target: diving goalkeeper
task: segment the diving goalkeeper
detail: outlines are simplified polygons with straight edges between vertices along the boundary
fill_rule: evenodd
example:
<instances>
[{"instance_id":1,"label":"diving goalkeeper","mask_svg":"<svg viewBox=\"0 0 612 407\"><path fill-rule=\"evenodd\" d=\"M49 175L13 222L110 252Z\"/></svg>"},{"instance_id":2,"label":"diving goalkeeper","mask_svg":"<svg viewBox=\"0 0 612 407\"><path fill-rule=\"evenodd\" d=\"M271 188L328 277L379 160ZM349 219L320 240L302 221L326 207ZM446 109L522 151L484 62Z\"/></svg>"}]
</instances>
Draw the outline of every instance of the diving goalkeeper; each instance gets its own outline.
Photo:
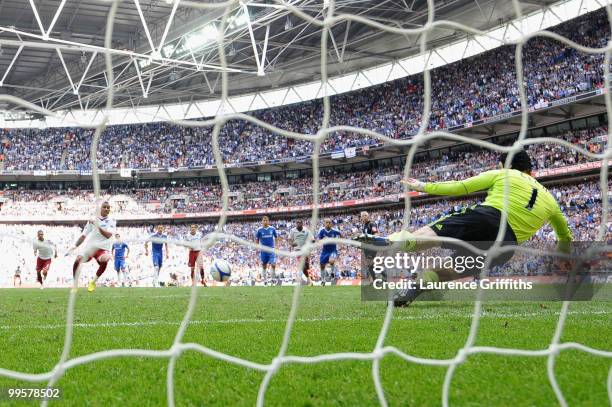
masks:
<instances>
[{"instance_id":1,"label":"diving goalkeeper","mask_svg":"<svg viewBox=\"0 0 612 407\"><path fill-rule=\"evenodd\" d=\"M483 203L466 208L459 212L445 216L411 233L405 230L388 236L389 242L404 242L401 246L404 251L422 250L439 245L440 242L414 239L418 237L448 237L470 242L483 250L488 250L497 238L504 204L505 182L509 184L508 194L507 225L503 241L505 245L519 244L530 239L541 227L548 223L552 226L559 242L571 242L572 236L565 218L552 194L535 179L531 175L532 166L530 156L522 150L514 156L509 170L502 169L508 154L502 154L500 161L500 169L486 171L476 176L460 181L427 183L412 179L402 180L411 190L423 192L433 195L460 196L479 191L487 191L487 196ZM400 306L409 304L420 292L406 292L395 303ZM432 280L451 279L433 271L428 271L426 278ZM506 252L510 256L499 255L494 264L506 263L514 254Z\"/></svg>"}]
</instances>

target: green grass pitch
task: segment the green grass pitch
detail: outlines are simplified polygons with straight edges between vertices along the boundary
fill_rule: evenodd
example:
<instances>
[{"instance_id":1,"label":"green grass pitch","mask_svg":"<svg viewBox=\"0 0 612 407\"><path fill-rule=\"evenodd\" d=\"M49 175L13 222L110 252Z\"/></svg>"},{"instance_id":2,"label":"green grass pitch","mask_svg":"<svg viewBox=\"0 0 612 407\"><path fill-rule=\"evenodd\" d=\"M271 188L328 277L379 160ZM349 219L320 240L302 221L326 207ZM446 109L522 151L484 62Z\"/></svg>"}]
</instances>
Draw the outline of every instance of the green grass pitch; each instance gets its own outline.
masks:
<instances>
[{"instance_id":1,"label":"green grass pitch","mask_svg":"<svg viewBox=\"0 0 612 407\"><path fill-rule=\"evenodd\" d=\"M80 289L76 304L74 340L70 356L75 357L115 348L167 349L171 346L188 302L189 288L135 289L101 289L92 294ZM289 287L232 288L198 289L198 304L183 342L195 342L225 353L261 363L269 363L277 355L294 291ZM288 354L308 356L340 352L370 352L375 345L385 310L384 303L362 303L357 287L306 287L302 292L297 320L292 333ZM62 351L68 290L64 289L24 290L0 290L0 367L31 373L41 373L52 369ZM450 403L457 406L553 406L557 403L546 374L546 357L479 355L471 356L458 368L452 382ZM152 406L165 405L167 359L122 357L99 361L69 369L57 385L63 390L62 400L51 405L84 406L106 406L119 405ZM274 406L378 405L371 373L371 361L335 361L316 364L293 364L283 366L273 378L266 394L266 404ZM420 302L396 311L384 345L394 345L410 355L431 358L452 358L466 341L474 304L465 302ZM175 375L175 402L180 406L223 405L254 406L263 373L227 363L193 351L186 351L177 361ZM507 303L485 303L476 345L537 350L549 347L562 303ZM446 368L411 364L395 356L385 356L381 363L381 374L386 396L391 406L439 406ZM556 376L570 406L602 406L608 404L606 381L612 360L575 350L559 353L556 365ZM577 342L602 350L610 350L612 334L612 302L575 302L571 306L561 341ZM0 388L44 386L0 377ZM0 405L34 405L34 402L9 402L3 398Z\"/></svg>"}]
</instances>

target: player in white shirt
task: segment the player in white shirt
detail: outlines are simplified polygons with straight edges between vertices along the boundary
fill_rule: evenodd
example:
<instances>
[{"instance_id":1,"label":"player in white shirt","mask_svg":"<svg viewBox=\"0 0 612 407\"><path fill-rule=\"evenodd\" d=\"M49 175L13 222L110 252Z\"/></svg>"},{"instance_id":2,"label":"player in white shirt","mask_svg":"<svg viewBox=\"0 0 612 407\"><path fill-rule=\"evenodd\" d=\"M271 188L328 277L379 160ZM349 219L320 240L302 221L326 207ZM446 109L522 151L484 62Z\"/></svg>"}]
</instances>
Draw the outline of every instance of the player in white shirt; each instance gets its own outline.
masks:
<instances>
[{"instance_id":1,"label":"player in white shirt","mask_svg":"<svg viewBox=\"0 0 612 407\"><path fill-rule=\"evenodd\" d=\"M202 239L202 234L197 231L197 225L193 224L190 227L190 231L184 239L190 243L188 255L188 266L190 270L192 285L196 284L195 274L195 270L197 262L198 257L200 253L199 245L196 244ZM199 266L200 270L201 284L206 287L204 268L203 260L202 259Z\"/></svg>"},{"instance_id":2,"label":"player in white shirt","mask_svg":"<svg viewBox=\"0 0 612 407\"><path fill-rule=\"evenodd\" d=\"M100 210L100 216L90 220L84 228L80 236L71 252L75 250L79 246L87 239L87 243L81 254L78 255L73 265L73 274L76 287L78 284L78 277L77 273L80 263L86 263L94 258L99 265L98 269L94 278L90 280L88 287L89 292L95 291L96 283L105 270L109 261L112 257L111 253L112 239L116 226L116 221L108 216L110 212L110 203L106 201L102 203Z\"/></svg>"},{"instance_id":3,"label":"player in white shirt","mask_svg":"<svg viewBox=\"0 0 612 407\"><path fill-rule=\"evenodd\" d=\"M300 249L305 245L307 241L313 242L314 238L311 233L308 229L303 226L303 221L298 219L296 222L296 227L292 228L289 235L289 240L291 247L295 248ZM304 264L302 271L307 279L309 285L312 281L310 275L310 262L309 255L305 255ZM301 259L301 256L297 258L298 264ZM296 276L297 281L301 281L301 279Z\"/></svg>"},{"instance_id":4,"label":"player in white shirt","mask_svg":"<svg viewBox=\"0 0 612 407\"><path fill-rule=\"evenodd\" d=\"M44 232L40 229L37 233L37 237L33 242L34 255L37 255L36 264L37 281L40 283L42 290L45 279L46 280L51 261L53 257L57 258L57 250L55 244L49 240L44 239Z\"/></svg>"}]
</instances>

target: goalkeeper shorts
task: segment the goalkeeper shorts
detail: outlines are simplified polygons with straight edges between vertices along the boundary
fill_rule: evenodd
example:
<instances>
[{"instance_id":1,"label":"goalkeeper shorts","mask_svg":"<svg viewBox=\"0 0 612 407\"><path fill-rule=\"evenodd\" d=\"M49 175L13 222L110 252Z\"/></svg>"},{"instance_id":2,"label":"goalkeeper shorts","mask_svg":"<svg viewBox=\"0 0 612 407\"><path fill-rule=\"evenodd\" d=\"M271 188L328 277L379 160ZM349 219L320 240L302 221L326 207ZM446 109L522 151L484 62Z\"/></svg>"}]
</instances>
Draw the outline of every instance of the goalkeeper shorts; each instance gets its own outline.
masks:
<instances>
[{"instance_id":1,"label":"goalkeeper shorts","mask_svg":"<svg viewBox=\"0 0 612 407\"><path fill-rule=\"evenodd\" d=\"M448 237L458 239L469 243L482 250L487 250L494 244L500 227L501 213L498 209L489 206L477 205L463 208L460 212L456 212L445 216L429 224L433 231L440 237ZM507 224L502 246L513 245L517 245L517 239L510 225ZM512 251L507 251L495 256L491 264L492 266L501 265L509 261L515 253ZM474 256L475 254L467 249L452 243L444 242L441 247L455 250L457 255Z\"/></svg>"}]
</instances>

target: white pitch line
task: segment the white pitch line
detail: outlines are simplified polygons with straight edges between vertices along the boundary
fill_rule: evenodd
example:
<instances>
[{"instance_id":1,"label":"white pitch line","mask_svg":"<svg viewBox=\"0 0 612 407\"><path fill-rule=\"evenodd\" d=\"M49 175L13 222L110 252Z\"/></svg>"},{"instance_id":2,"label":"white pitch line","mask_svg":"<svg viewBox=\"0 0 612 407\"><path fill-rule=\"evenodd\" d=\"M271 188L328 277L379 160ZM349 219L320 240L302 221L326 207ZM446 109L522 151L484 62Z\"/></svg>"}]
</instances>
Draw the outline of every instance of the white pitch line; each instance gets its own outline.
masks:
<instances>
[{"instance_id":1,"label":"white pitch line","mask_svg":"<svg viewBox=\"0 0 612 407\"><path fill-rule=\"evenodd\" d=\"M125 327L154 326L163 325L176 326L180 325L180 321L134 321L132 322L112 322L90 323L77 323L72 325L76 328L102 328ZM286 323L286 319L253 319L202 320L194 320L190 321L190 325L221 324L228 324L277 323ZM501 313L483 312L482 318L525 318L558 316L560 312L524 313ZM472 318L473 315L469 313L446 313L442 314L436 314L413 316L396 316L393 320L429 320L449 317ZM307 323L312 322L339 321L379 321L383 318L356 318L325 317L321 318L299 318L295 321ZM36 329L47 330L65 328L65 324L49 324L47 325L0 325L0 330ZM567 313L570 315L607 315L612 314L612 311L595 310L593 311L574 311Z\"/></svg>"},{"instance_id":2,"label":"white pitch line","mask_svg":"<svg viewBox=\"0 0 612 407\"><path fill-rule=\"evenodd\" d=\"M141 299L145 299L152 298L150 299L171 298L182 298L189 299L189 294L180 294L156 295L152 296L146 295L132 294L134 295L119 295L103 296L104 299L126 298ZM61 296L51 296L39 297L36 299L43 301L48 299L55 300L67 299L66 295Z\"/></svg>"}]
</instances>

